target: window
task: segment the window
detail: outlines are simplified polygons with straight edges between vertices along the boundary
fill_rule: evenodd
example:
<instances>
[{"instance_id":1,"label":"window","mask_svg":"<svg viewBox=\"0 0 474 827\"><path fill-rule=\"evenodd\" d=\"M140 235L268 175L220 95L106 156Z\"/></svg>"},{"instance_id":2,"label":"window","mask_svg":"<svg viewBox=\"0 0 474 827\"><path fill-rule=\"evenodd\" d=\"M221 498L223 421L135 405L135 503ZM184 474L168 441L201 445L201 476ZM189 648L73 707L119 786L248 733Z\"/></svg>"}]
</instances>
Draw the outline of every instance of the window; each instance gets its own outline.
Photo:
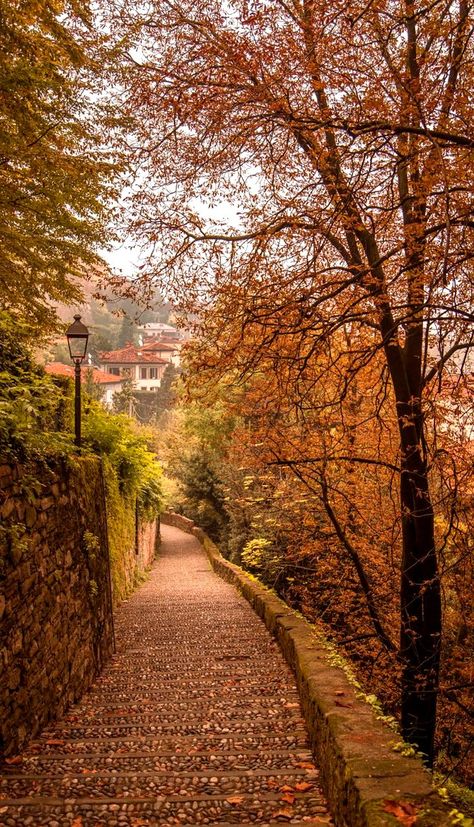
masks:
<instances>
[{"instance_id":1,"label":"window","mask_svg":"<svg viewBox=\"0 0 474 827\"><path fill-rule=\"evenodd\" d=\"M147 377L147 368L145 367L141 367L140 370L140 379L146 379Z\"/></svg>"},{"instance_id":2,"label":"window","mask_svg":"<svg viewBox=\"0 0 474 827\"><path fill-rule=\"evenodd\" d=\"M119 376L120 374L120 369L117 367L109 367L108 369L108 373L111 374Z\"/></svg>"},{"instance_id":3,"label":"window","mask_svg":"<svg viewBox=\"0 0 474 827\"><path fill-rule=\"evenodd\" d=\"M155 366L154 368L150 368L150 379L157 379L158 377L158 370Z\"/></svg>"}]
</instances>

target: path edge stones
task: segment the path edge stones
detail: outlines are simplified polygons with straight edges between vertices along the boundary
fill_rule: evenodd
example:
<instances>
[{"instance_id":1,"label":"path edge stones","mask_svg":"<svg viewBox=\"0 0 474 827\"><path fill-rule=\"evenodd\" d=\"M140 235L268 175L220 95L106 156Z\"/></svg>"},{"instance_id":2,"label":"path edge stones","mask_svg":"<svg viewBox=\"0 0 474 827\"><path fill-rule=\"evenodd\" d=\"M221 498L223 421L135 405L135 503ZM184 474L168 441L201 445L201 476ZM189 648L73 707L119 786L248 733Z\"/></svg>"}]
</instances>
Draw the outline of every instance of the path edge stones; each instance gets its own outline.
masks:
<instances>
[{"instance_id":1,"label":"path edge stones","mask_svg":"<svg viewBox=\"0 0 474 827\"><path fill-rule=\"evenodd\" d=\"M315 637L311 624L289 608L286 603L238 566L227 561L202 529L183 516L170 512L161 515L161 522L194 535L202 545L215 572L241 592L278 642L285 658L295 674L303 711L310 737L311 746L321 772L321 781L337 827L393 827L410 824L419 827L451 827L450 806L443 801L433 786L432 777L417 757L405 757L394 750L393 745L401 739L385 724L376 718L371 706L356 696L356 691L342 669L330 664L327 651Z\"/></svg>"}]
</instances>

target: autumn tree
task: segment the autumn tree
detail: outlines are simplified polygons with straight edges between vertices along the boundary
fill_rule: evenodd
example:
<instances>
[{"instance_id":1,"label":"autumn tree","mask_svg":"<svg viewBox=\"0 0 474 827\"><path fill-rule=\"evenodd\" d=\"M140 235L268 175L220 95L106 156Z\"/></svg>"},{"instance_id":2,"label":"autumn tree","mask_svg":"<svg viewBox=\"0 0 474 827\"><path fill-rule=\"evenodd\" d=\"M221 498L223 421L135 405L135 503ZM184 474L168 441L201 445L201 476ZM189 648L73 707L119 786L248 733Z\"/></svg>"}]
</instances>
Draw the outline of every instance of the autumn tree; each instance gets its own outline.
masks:
<instances>
[{"instance_id":1,"label":"autumn tree","mask_svg":"<svg viewBox=\"0 0 474 827\"><path fill-rule=\"evenodd\" d=\"M0 267L0 299L4 308L21 314L44 331L54 325L55 314L51 303L79 301L81 294L78 279L87 277L90 269L98 264L97 248L106 244L109 200L113 193L112 179L120 164L110 158L105 146L103 130L117 128L118 120L105 101L102 75L111 64L111 53L106 40L95 28L96 22L88 2L71 3L61 0L0 1L0 65L1 87L0 175L2 183L0 237L2 252Z\"/></svg>"},{"instance_id":2,"label":"autumn tree","mask_svg":"<svg viewBox=\"0 0 474 827\"><path fill-rule=\"evenodd\" d=\"M238 416L228 447L214 467L226 496L221 504L229 518L219 539L222 552L251 570L312 621L316 621L350 658L367 693L378 695L388 713L399 715L398 685L400 662L396 638L401 524L396 486L399 475L396 420L390 383L383 376L384 361L381 352L360 370L345 392L347 367L353 358L351 352L334 349L335 353L319 351L301 373L297 350L298 336L282 334L259 350L258 368L239 383L238 372L255 353L257 326L243 330L229 319L223 330L221 306L216 304L215 313L209 312L186 360L188 393L206 410L214 405L218 375L228 415ZM438 411L430 411L430 440L436 447L431 456L431 491L436 510L436 539L444 607L443 646L437 733L437 769L452 773L469 784L472 779L472 715L469 698L472 688L472 640L471 600L474 557L468 515L472 513L472 443L466 442L465 430L472 426L472 405L467 390L472 381L467 377L447 394L436 394ZM190 433L181 433L178 456L190 442ZM184 514L196 506L185 491ZM192 468L183 464L180 474L193 481ZM357 331L351 330L351 349L357 348ZM306 353L311 350L311 336L308 332ZM456 428L448 410L455 412Z\"/></svg>"},{"instance_id":3,"label":"autumn tree","mask_svg":"<svg viewBox=\"0 0 474 827\"><path fill-rule=\"evenodd\" d=\"M300 376L320 348L339 358L341 331L350 331L343 395L363 365L383 354L379 386L389 380L398 432L399 507L402 525L400 656L402 667L402 732L432 760L440 657L441 599L430 480L431 432L425 401L426 389L452 359L472 346L472 194L472 10L466 0L438 2L337 0L330 4L312 0L229 0L153 0L142 19L122 7L117 11L122 26L139 39L139 48L130 49L128 61L129 108L139 116L140 176L132 208L132 229L153 248L147 279L160 282L185 310L200 311L218 301L221 326L238 324L255 342L244 366L234 340L234 354L242 377L258 369L260 358L271 343L291 333ZM221 351L230 354L223 334Z\"/></svg>"}]
</instances>

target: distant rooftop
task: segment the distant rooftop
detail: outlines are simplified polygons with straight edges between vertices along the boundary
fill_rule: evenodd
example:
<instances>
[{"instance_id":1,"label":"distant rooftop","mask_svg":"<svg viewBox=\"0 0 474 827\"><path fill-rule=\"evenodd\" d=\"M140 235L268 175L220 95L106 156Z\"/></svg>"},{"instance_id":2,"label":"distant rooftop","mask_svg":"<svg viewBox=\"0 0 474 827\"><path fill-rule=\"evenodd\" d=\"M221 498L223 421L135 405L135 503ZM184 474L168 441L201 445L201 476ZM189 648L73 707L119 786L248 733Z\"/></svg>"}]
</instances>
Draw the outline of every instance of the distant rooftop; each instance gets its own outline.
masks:
<instances>
[{"instance_id":1,"label":"distant rooftop","mask_svg":"<svg viewBox=\"0 0 474 827\"><path fill-rule=\"evenodd\" d=\"M87 371L91 369L93 382L99 384L121 383L122 377L107 373L95 367L84 365L81 375L81 381L84 382L87 380ZM45 365L44 368L49 375L64 376L74 378L75 372L73 366L64 364L59 362L53 362Z\"/></svg>"},{"instance_id":2,"label":"distant rooftop","mask_svg":"<svg viewBox=\"0 0 474 827\"><path fill-rule=\"evenodd\" d=\"M141 346L141 350L149 352L152 351L166 351L175 352L179 349L176 343L171 342L167 341L157 340L148 341Z\"/></svg>"},{"instance_id":3,"label":"distant rooftop","mask_svg":"<svg viewBox=\"0 0 474 827\"><path fill-rule=\"evenodd\" d=\"M104 352L100 353L100 360L102 363L115 364L168 364L168 362L155 355L153 351L145 351L144 346L127 345L123 348L114 351Z\"/></svg>"},{"instance_id":4,"label":"distant rooftop","mask_svg":"<svg viewBox=\"0 0 474 827\"><path fill-rule=\"evenodd\" d=\"M146 338L178 340L182 338L182 333L176 328L169 324L158 322L149 322L138 327L139 332L143 334Z\"/></svg>"},{"instance_id":5,"label":"distant rooftop","mask_svg":"<svg viewBox=\"0 0 474 827\"><path fill-rule=\"evenodd\" d=\"M176 328L168 324L159 322L150 322L139 326L139 330L152 331L173 332L177 333L178 332Z\"/></svg>"}]
</instances>

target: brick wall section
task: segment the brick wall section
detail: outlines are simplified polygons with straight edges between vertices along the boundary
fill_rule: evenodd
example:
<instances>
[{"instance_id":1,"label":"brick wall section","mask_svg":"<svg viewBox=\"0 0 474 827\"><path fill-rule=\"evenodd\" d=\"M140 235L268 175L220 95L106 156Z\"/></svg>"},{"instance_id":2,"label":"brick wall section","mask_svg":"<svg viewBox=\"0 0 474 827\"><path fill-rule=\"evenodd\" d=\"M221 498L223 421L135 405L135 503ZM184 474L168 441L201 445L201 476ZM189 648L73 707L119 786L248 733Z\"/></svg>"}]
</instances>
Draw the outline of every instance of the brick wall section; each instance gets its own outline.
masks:
<instances>
[{"instance_id":1,"label":"brick wall section","mask_svg":"<svg viewBox=\"0 0 474 827\"><path fill-rule=\"evenodd\" d=\"M188 519L173 514L163 516L162 521L195 535L204 547L214 570L243 594L277 640L287 661L294 671L314 754L320 767L322 783L337 827L393 827L410 821L410 809L404 822L386 810L398 806L402 814L404 805L415 808L417 827L447 827L453 823L448 813L451 808L443 802L434 788L431 776L417 758L405 757L392 748L401 738L376 717L371 707L359 697L342 670L330 664L327 650L315 636L313 627L273 593L239 567L228 562L200 528L190 528Z\"/></svg>"},{"instance_id":2,"label":"brick wall section","mask_svg":"<svg viewBox=\"0 0 474 827\"><path fill-rule=\"evenodd\" d=\"M113 633L107 547L107 533L103 483L99 461L93 458L79 458L53 467L38 465L29 468L9 465L0 465L0 560L0 735L5 753L10 754L22 746L47 723L83 694L113 649ZM42 487L37 491L34 479L42 479Z\"/></svg>"}]
</instances>

